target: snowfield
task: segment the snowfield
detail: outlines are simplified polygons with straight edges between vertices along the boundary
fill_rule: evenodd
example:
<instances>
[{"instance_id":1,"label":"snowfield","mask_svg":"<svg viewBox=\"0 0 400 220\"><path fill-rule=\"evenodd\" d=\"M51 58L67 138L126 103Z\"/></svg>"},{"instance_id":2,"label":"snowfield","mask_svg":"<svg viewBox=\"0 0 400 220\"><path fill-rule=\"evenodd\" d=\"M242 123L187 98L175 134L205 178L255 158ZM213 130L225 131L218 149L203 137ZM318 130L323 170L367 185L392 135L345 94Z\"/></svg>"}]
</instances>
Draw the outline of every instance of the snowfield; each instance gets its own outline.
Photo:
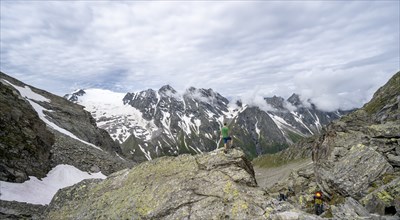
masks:
<instances>
[{"instance_id":1,"label":"snowfield","mask_svg":"<svg viewBox=\"0 0 400 220\"><path fill-rule=\"evenodd\" d=\"M33 204L37 204L46 205L50 203L53 197L58 190L66 187L71 186L85 179L104 179L107 177L101 173L102 172L89 174L91 173L84 172L70 165L58 165L49 172L46 177L40 180L35 177L31 176L29 180L22 183L12 183L8 182L0 181L0 200L24 202Z\"/></svg>"}]
</instances>

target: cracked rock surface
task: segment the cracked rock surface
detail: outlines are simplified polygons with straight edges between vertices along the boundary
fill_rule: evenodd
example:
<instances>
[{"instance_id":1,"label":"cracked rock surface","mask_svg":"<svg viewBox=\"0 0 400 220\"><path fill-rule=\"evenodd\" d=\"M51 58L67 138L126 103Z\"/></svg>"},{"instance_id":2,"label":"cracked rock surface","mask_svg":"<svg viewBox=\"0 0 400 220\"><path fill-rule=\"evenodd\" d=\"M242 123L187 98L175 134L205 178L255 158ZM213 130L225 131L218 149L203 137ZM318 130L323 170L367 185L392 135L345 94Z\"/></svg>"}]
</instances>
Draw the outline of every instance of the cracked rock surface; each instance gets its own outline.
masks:
<instances>
[{"instance_id":1,"label":"cracked rock surface","mask_svg":"<svg viewBox=\"0 0 400 220\"><path fill-rule=\"evenodd\" d=\"M113 174L105 180L86 180L78 184L59 191L53 199L45 215L46 219L280 219L288 213L296 219L307 216L311 219L316 218L296 209L288 203L277 201L269 196L257 186L252 165L246 158L242 151L233 149L226 154L219 150L205 154L194 156L185 154L177 157L164 157L140 164L132 169L126 169Z\"/></svg>"}]
</instances>

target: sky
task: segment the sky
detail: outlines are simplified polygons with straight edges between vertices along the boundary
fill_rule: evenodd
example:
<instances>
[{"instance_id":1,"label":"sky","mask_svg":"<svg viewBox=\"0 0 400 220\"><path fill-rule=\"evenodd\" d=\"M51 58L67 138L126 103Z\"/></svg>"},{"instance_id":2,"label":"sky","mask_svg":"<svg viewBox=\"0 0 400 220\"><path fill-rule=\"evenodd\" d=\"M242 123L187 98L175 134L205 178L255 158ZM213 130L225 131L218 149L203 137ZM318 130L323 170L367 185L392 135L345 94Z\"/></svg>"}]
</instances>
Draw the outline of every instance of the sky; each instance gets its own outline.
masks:
<instances>
[{"instance_id":1,"label":"sky","mask_svg":"<svg viewBox=\"0 0 400 220\"><path fill-rule=\"evenodd\" d=\"M227 98L242 97L250 102L275 95L287 98L293 93L299 94L303 100L310 100L322 110L348 109L361 106L369 101L375 91L389 80L400 68L400 1L194 1L2 1L0 17L1 71L26 83L59 95L63 95L77 89L98 88L107 89L117 92L133 92L151 88L156 90L167 83L180 92L192 86L199 88L211 88Z\"/></svg>"}]
</instances>

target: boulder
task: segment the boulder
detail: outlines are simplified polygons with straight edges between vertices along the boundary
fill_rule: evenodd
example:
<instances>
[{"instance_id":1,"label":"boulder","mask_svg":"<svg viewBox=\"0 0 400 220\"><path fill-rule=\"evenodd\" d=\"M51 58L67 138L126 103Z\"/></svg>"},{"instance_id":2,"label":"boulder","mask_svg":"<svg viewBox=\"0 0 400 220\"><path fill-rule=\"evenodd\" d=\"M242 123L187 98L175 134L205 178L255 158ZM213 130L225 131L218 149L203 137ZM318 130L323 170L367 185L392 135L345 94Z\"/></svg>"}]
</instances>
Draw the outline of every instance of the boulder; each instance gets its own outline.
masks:
<instances>
[{"instance_id":1,"label":"boulder","mask_svg":"<svg viewBox=\"0 0 400 220\"><path fill-rule=\"evenodd\" d=\"M337 192L343 196L350 196L359 199L367 194L366 190L370 184L380 178L383 174L394 171L392 167L388 162L385 157L371 148L362 144L359 144L354 146L347 152L345 156L337 159L337 161L332 161L320 162L315 168L315 172L319 179L321 185L322 185L326 192L331 193Z\"/></svg>"},{"instance_id":2,"label":"boulder","mask_svg":"<svg viewBox=\"0 0 400 220\"><path fill-rule=\"evenodd\" d=\"M126 169L110 175L106 180L86 180L76 185L59 191L55 196L50 204L46 214L46 219L181 219L296 219L300 218L283 218L290 213L297 213L296 216L312 216L295 208L287 202L281 202L268 196L265 192L258 187L254 176L253 168L242 151L234 149L226 154L221 151L216 151L205 154L194 156L186 154L175 157L164 157L142 163L131 169Z\"/></svg>"},{"instance_id":3,"label":"boulder","mask_svg":"<svg viewBox=\"0 0 400 220\"><path fill-rule=\"evenodd\" d=\"M0 219L27 219L38 220L43 219L42 215L44 212L46 208L46 206L20 202L10 201L6 201L0 200Z\"/></svg>"},{"instance_id":4,"label":"boulder","mask_svg":"<svg viewBox=\"0 0 400 220\"><path fill-rule=\"evenodd\" d=\"M350 197L346 197L348 198L345 198L345 202L337 206L331 206L333 216L337 219L359 219L363 217L370 217L370 215L368 211L357 201Z\"/></svg>"},{"instance_id":5,"label":"boulder","mask_svg":"<svg viewBox=\"0 0 400 220\"><path fill-rule=\"evenodd\" d=\"M388 154L387 156L388 160L388 162L394 166L399 167L400 167L400 156L396 156L392 154Z\"/></svg>"},{"instance_id":6,"label":"boulder","mask_svg":"<svg viewBox=\"0 0 400 220\"><path fill-rule=\"evenodd\" d=\"M389 183L380 187L360 200L363 205L365 206L368 211L372 213L376 213L382 215L393 215L397 214L400 218L400 177L396 178Z\"/></svg>"}]
</instances>

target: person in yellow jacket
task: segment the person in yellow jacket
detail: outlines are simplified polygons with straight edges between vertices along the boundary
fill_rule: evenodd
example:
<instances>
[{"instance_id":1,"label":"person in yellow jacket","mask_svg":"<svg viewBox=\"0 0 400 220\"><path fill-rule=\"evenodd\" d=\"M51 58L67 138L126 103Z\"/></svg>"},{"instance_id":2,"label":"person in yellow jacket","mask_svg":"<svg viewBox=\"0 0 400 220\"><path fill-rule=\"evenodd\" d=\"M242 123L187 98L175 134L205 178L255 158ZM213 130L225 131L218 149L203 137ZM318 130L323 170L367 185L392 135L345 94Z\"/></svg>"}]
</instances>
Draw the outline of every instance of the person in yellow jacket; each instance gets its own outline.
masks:
<instances>
[{"instance_id":1,"label":"person in yellow jacket","mask_svg":"<svg viewBox=\"0 0 400 220\"><path fill-rule=\"evenodd\" d=\"M315 191L314 199L315 213L316 215L320 215L322 214L324 210L322 209L324 209L323 204L323 193L321 191L317 191L316 193Z\"/></svg>"}]
</instances>

